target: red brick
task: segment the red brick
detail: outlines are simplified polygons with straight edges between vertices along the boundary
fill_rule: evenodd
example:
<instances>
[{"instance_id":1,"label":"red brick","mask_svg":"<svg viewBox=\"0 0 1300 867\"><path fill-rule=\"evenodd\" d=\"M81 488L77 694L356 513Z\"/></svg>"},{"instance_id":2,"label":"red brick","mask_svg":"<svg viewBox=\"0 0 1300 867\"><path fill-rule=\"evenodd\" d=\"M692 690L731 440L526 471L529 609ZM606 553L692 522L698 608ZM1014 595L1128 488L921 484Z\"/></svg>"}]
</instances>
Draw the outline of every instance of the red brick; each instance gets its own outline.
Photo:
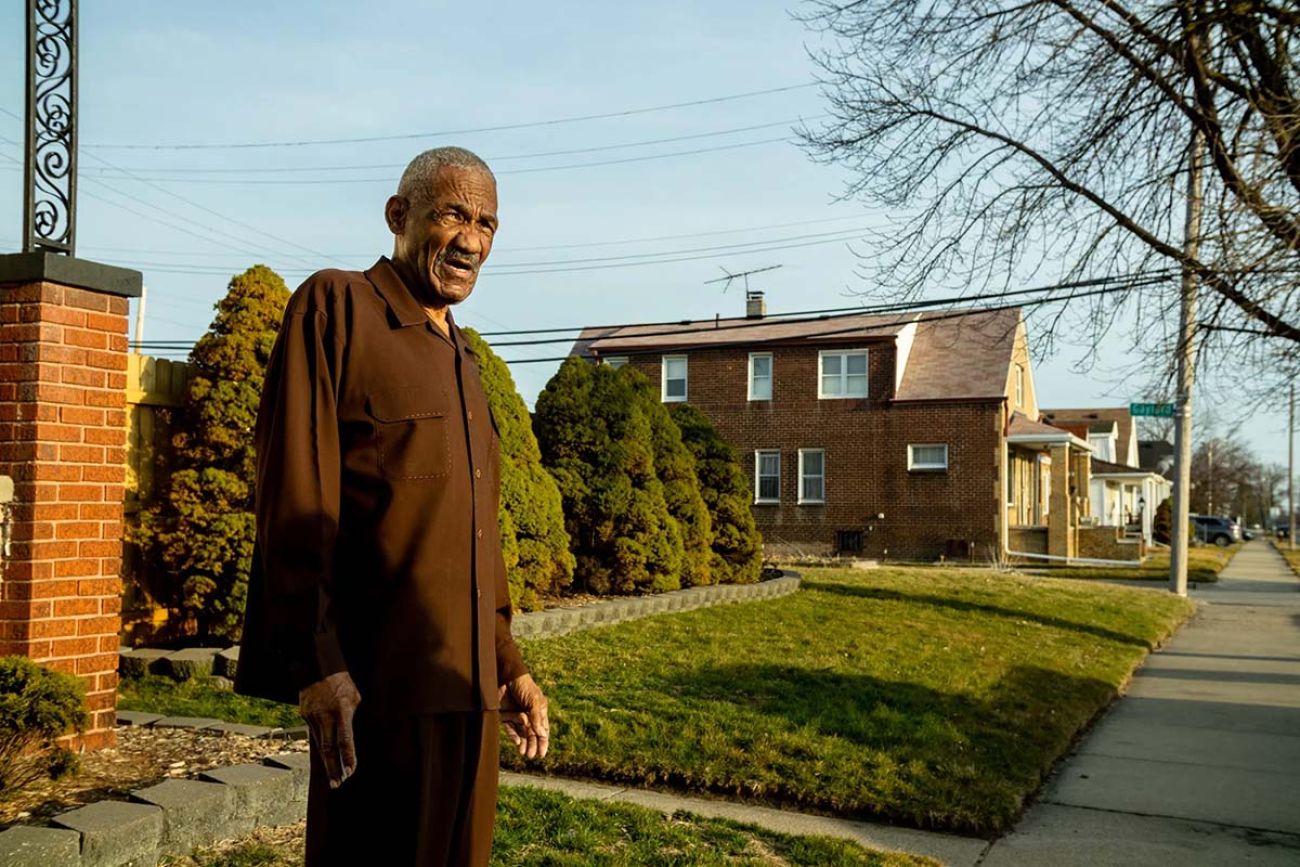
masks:
<instances>
[{"instance_id":1,"label":"red brick","mask_svg":"<svg viewBox=\"0 0 1300 867\"><path fill-rule=\"evenodd\" d=\"M108 502L106 503L87 503L79 505L79 517L87 520L121 520L123 515L123 506L121 502Z\"/></svg>"},{"instance_id":2,"label":"red brick","mask_svg":"<svg viewBox=\"0 0 1300 867\"><path fill-rule=\"evenodd\" d=\"M107 374L106 383L106 387L110 389L126 389L127 382L125 373L117 373L111 372ZM123 369L126 369L124 364Z\"/></svg>"},{"instance_id":3,"label":"red brick","mask_svg":"<svg viewBox=\"0 0 1300 867\"><path fill-rule=\"evenodd\" d=\"M81 388L52 384L42 384L32 398L41 402L74 405L81 405L87 402L87 393L85 389Z\"/></svg>"},{"instance_id":4,"label":"red brick","mask_svg":"<svg viewBox=\"0 0 1300 867\"><path fill-rule=\"evenodd\" d=\"M66 503L47 502L35 504L34 515L44 520L54 521L75 520L80 517L86 517L80 514L81 507L74 503Z\"/></svg>"},{"instance_id":5,"label":"red brick","mask_svg":"<svg viewBox=\"0 0 1300 867\"><path fill-rule=\"evenodd\" d=\"M126 334L109 334L108 349L112 351L125 354L129 351L129 343Z\"/></svg>"},{"instance_id":6,"label":"red brick","mask_svg":"<svg viewBox=\"0 0 1300 867\"><path fill-rule=\"evenodd\" d=\"M127 460L127 454L126 449L119 446L115 448L106 448L104 457L105 463L124 465ZM117 436L119 444L125 441L121 431L112 431Z\"/></svg>"},{"instance_id":7,"label":"red brick","mask_svg":"<svg viewBox=\"0 0 1300 867\"><path fill-rule=\"evenodd\" d=\"M32 583L47 580L53 577L53 564L47 561L11 560L3 565L3 580L0 584L0 591L5 599L29 599L34 596Z\"/></svg>"},{"instance_id":8,"label":"red brick","mask_svg":"<svg viewBox=\"0 0 1300 867\"><path fill-rule=\"evenodd\" d=\"M89 408L78 406L65 406L58 409L59 420L65 424L98 426L102 426L105 422L105 412L101 409Z\"/></svg>"},{"instance_id":9,"label":"red brick","mask_svg":"<svg viewBox=\"0 0 1300 867\"><path fill-rule=\"evenodd\" d=\"M108 309L110 314L126 317L129 310L127 298L118 296L110 296Z\"/></svg>"},{"instance_id":10,"label":"red brick","mask_svg":"<svg viewBox=\"0 0 1300 867\"><path fill-rule=\"evenodd\" d=\"M31 619L35 616L49 617L50 602L34 602L27 600L2 600L0 604L0 621L26 621ZM36 605L41 605L46 613L35 615Z\"/></svg>"},{"instance_id":11,"label":"red brick","mask_svg":"<svg viewBox=\"0 0 1300 867\"><path fill-rule=\"evenodd\" d=\"M118 614L121 610L121 598L117 596L100 597L100 612L103 614Z\"/></svg>"},{"instance_id":12,"label":"red brick","mask_svg":"<svg viewBox=\"0 0 1300 867\"><path fill-rule=\"evenodd\" d=\"M54 648L52 652L56 655L67 655L59 652L57 645L62 641L66 641L63 636L74 636L78 634L77 621L73 619L61 618L48 619L33 621L27 624L29 636L34 639L60 639L60 641L53 641ZM97 649L92 647L88 652L93 652Z\"/></svg>"},{"instance_id":13,"label":"red brick","mask_svg":"<svg viewBox=\"0 0 1300 867\"><path fill-rule=\"evenodd\" d=\"M95 481L119 484L124 484L126 469L121 466L88 466L83 471L83 479L87 481Z\"/></svg>"},{"instance_id":14,"label":"red brick","mask_svg":"<svg viewBox=\"0 0 1300 867\"><path fill-rule=\"evenodd\" d=\"M38 422L31 425L33 434L32 439L65 442L81 442L83 430L78 426Z\"/></svg>"},{"instance_id":15,"label":"red brick","mask_svg":"<svg viewBox=\"0 0 1300 867\"><path fill-rule=\"evenodd\" d=\"M107 313L112 309L109 301L112 296L99 292L70 287L64 287L63 302L66 306L94 312Z\"/></svg>"},{"instance_id":16,"label":"red brick","mask_svg":"<svg viewBox=\"0 0 1300 867\"><path fill-rule=\"evenodd\" d=\"M109 654L101 654L84 657L77 662L77 673L82 674L94 674L115 669L118 664L118 656L116 652ZM113 696L111 692L103 692L97 694L105 697L109 703L101 706L112 707Z\"/></svg>"},{"instance_id":17,"label":"red brick","mask_svg":"<svg viewBox=\"0 0 1300 867\"><path fill-rule=\"evenodd\" d=\"M37 463L30 468L35 480L58 482L78 482L83 480L83 470L81 466L73 464Z\"/></svg>"},{"instance_id":18,"label":"red brick","mask_svg":"<svg viewBox=\"0 0 1300 867\"><path fill-rule=\"evenodd\" d=\"M47 343L38 345L38 360L43 363L84 365L87 359L87 350L78 346L68 346L60 344L52 344Z\"/></svg>"},{"instance_id":19,"label":"red brick","mask_svg":"<svg viewBox=\"0 0 1300 867\"><path fill-rule=\"evenodd\" d=\"M76 557L76 542L67 540L56 541L34 542L25 545L26 550L20 554L15 554L15 559L51 560ZM16 542L13 547L16 549L20 547Z\"/></svg>"},{"instance_id":20,"label":"red brick","mask_svg":"<svg viewBox=\"0 0 1300 867\"><path fill-rule=\"evenodd\" d=\"M93 391L87 392L85 401L87 405L103 407L117 408L126 407L126 396L124 392L120 391Z\"/></svg>"},{"instance_id":21,"label":"red brick","mask_svg":"<svg viewBox=\"0 0 1300 867\"><path fill-rule=\"evenodd\" d=\"M78 444L66 444L60 447L59 460L64 462L84 464L99 464L103 462L103 446Z\"/></svg>"},{"instance_id":22,"label":"red brick","mask_svg":"<svg viewBox=\"0 0 1300 867\"><path fill-rule=\"evenodd\" d=\"M127 356L125 352L119 351L111 351L87 350L86 364L93 367L111 371L123 371L127 369Z\"/></svg>"},{"instance_id":23,"label":"red brick","mask_svg":"<svg viewBox=\"0 0 1300 867\"><path fill-rule=\"evenodd\" d=\"M125 335L128 327L128 321L122 316L92 312L86 312L85 317L85 325L89 328L101 331Z\"/></svg>"},{"instance_id":24,"label":"red brick","mask_svg":"<svg viewBox=\"0 0 1300 867\"><path fill-rule=\"evenodd\" d=\"M59 618L93 615L99 615L100 602L92 597L74 597L74 598L54 600L53 605L54 616Z\"/></svg>"},{"instance_id":25,"label":"red brick","mask_svg":"<svg viewBox=\"0 0 1300 867\"><path fill-rule=\"evenodd\" d=\"M121 591L121 583L119 578L102 578L100 579L79 581L76 593L83 596L118 596Z\"/></svg>"},{"instance_id":26,"label":"red brick","mask_svg":"<svg viewBox=\"0 0 1300 867\"><path fill-rule=\"evenodd\" d=\"M33 321L48 322L77 328L85 325L85 311L72 309L52 304L41 304L27 309L25 317Z\"/></svg>"},{"instance_id":27,"label":"red brick","mask_svg":"<svg viewBox=\"0 0 1300 867\"><path fill-rule=\"evenodd\" d=\"M44 667L69 674L75 674L76 662L75 657L55 658L58 654L53 647L53 642L45 645L45 653L38 657L33 653L32 658L42 663Z\"/></svg>"},{"instance_id":28,"label":"red brick","mask_svg":"<svg viewBox=\"0 0 1300 867\"><path fill-rule=\"evenodd\" d=\"M84 430L84 442L121 448L126 440L125 431L120 427L88 428ZM104 461L110 463L125 463L125 450L119 456L105 452Z\"/></svg>"},{"instance_id":29,"label":"red brick","mask_svg":"<svg viewBox=\"0 0 1300 867\"><path fill-rule=\"evenodd\" d=\"M98 485L81 485L63 484L58 487L58 498L64 502L99 501L103 500L103 487Z\"/></svg>"},{"instance_id":30,"label":"red brick","mask_svg":"<svg viewBox=\"0 0 1300 867\"><path fill-rule=\"evenodd\" d=\"M60 381L66 384L79 385L94 388L106 388L108 374L100 370L94 370L83 367L64 365L59 368L60 374Z\"/></svg>"},{"instance_id":31,"label":"red brick","mask_svg":"<svg viewBox=\"0 0 1300 867\"><path fill-rule=\"evenodd\" d=\"M96 576L102 574L98 559L82 558L57 561L54 565L55 575L62 578Z\"/></svg>"},{"instance_id":32,"label":"red brick","mask_svg":"<svg viewBox=\"0 0 1300 867\"><path fill-rule=\"evenodd\" d=\"M116 670L99 673L94 678L94 691L111 691L117 688L119 680ZM101 638L101 650L111 651L117 656L117 639L113 637ZM107 641L111 646L105 646Z\"/></svg>"},{"instance_id":33,"label":"red brick","mask_svg":"<svg viewBox=\"0 0 1300 867\"><path fill-rule=\"evenodd\" d=\"M79 619L75 621L77 625L77 634L81 636L95 636L108 635L117 636L121 626L121 618L115 615L110 616L99 616Z\"/></svg>"},{"instance_id":34,"label":"red brick","mask_svg":"<svg viewBox=\"0 0 1300 867\"><path fill-rule=\"evenodd\" d=\"M96 638L83 636L72 638L60 638L51 641L51 656L55 658L82 657L98 653L98 642ZM65 623L75 628L78 621L72 620L50 622ZM74 667L71 673L77 673Z\"/></svg>"},{"instance_id":35,"label":"red brick","mask_svg":"<svg viewBox=\"0 0 1300 867\"><path fill-rule=\"evenodd\" d=\"M107 427L125 428L127 424L127 413L123 410L111 410L104 413L102 424Z\"/></svg>"},{"instance_id":36,"label":"red brick","mask_svg":"<svg viewBox=\"0 0 1300 867\"><path fill-rule=\"evenodd\" d=\"M119 532L116 538L97 541L84 541L79 544L79 556L93 558L120 557L122 545Z\"/></svg>"},{"instance_id":37,"label":"red brick","mask_svg":"<svg viewBox=\"0 0 1300 867\"><path fill-rule=\"evenodd\" d=\"M22 522L14 522L12 532L12 541L41 541L55 538L55 523L48 521L24 521Z\"/></svg>"}]
</instances>

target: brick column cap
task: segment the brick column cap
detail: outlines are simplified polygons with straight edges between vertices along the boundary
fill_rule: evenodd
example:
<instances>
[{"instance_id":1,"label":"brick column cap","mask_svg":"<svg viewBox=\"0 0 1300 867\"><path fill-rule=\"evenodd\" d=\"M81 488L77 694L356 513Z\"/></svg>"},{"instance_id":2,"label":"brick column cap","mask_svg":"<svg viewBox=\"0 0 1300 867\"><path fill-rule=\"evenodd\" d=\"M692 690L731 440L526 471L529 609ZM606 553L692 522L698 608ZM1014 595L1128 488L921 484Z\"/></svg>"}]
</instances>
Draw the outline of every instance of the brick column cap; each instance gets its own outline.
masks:
<instances>
[{"instance_id":1,"label":"brick column cap","mask_svg":"<svg viewBox=\"0 0 1300 867\"><path fill-rule=\"evenodd\" d=\"M124 297L139 297L142 292L142 274L137 271L74 257L42 251L20 253L0 254L0 290L7 285L30 284L36 282L49 282Z\"/></svg>"}]
</instances>

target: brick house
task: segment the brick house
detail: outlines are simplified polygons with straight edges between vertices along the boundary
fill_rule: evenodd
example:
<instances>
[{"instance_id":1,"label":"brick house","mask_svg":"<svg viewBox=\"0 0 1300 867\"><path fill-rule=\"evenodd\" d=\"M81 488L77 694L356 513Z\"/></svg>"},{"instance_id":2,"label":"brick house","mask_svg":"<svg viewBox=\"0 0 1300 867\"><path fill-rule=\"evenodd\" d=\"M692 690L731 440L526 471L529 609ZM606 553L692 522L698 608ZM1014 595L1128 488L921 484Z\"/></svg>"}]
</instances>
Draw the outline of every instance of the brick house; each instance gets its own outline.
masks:
<instances>
[{"instance_id":1,"label":"brick house","mask_svg":"<svg viewBox=\"0 0 1300 867\"><path fill-rule=\"evenodd\" d=\"M929 561L941 558L985 560L1012 550L1072 557L1079 552L1078 524L1088 508L1087 483L1090 445L1070 432L1039 422L1024 319L1018 309L936 314L822 316L814 319L767 316L760 293L751 293L746 317L669 325L643 325L584 329L571 352L604 363L635 366L659 387L664 402L686 401L704 410L742 455L754 488L754 512L770 553L848 554L866 557Z\"/></svg>"}]
</instances>

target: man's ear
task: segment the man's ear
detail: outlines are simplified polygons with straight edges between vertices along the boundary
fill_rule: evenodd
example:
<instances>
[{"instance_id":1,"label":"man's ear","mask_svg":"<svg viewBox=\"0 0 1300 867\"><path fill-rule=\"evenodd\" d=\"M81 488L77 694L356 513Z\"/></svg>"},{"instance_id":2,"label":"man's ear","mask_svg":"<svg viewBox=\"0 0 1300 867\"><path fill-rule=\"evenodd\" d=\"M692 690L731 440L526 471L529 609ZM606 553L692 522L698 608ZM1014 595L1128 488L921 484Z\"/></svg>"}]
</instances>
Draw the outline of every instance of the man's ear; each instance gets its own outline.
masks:
<instances>
[{"instance_id":1,"label":"man's ear","mask_svg":"<svg viewBox=\"0 0 1300 867\"><path fill-rule=\"evenodd\" d=\"M385 207L385 218L390 231L395 235L403 234L409 211L409 204L403 196L393 195L387 201Z\"/></svg>"}]
</instances>

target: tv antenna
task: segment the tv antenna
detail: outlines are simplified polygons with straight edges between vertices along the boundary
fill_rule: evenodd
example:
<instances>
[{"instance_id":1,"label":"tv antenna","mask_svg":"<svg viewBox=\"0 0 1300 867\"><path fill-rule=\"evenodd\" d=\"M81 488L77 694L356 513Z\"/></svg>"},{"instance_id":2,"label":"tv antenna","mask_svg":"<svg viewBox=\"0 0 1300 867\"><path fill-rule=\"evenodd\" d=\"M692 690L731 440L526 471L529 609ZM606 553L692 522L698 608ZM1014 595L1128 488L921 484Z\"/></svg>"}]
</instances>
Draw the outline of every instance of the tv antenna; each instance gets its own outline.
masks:
<instances>
[{"instance_id":1,"label":"tv antenna","mask_svg":"<svg viewBox=\"0 0 1300 867\"><path fill-rule=\"evenodd\" d=\"M739 279L743 279L747 296L749 292L748 276L781 268L784 265L778 264L735 273L729 272L723 267L719 266L725 276L711 280L705 281L705 285L721 282L724 282L724 294L729 288L733 280Z\"/></svg>"}]
</instances>

